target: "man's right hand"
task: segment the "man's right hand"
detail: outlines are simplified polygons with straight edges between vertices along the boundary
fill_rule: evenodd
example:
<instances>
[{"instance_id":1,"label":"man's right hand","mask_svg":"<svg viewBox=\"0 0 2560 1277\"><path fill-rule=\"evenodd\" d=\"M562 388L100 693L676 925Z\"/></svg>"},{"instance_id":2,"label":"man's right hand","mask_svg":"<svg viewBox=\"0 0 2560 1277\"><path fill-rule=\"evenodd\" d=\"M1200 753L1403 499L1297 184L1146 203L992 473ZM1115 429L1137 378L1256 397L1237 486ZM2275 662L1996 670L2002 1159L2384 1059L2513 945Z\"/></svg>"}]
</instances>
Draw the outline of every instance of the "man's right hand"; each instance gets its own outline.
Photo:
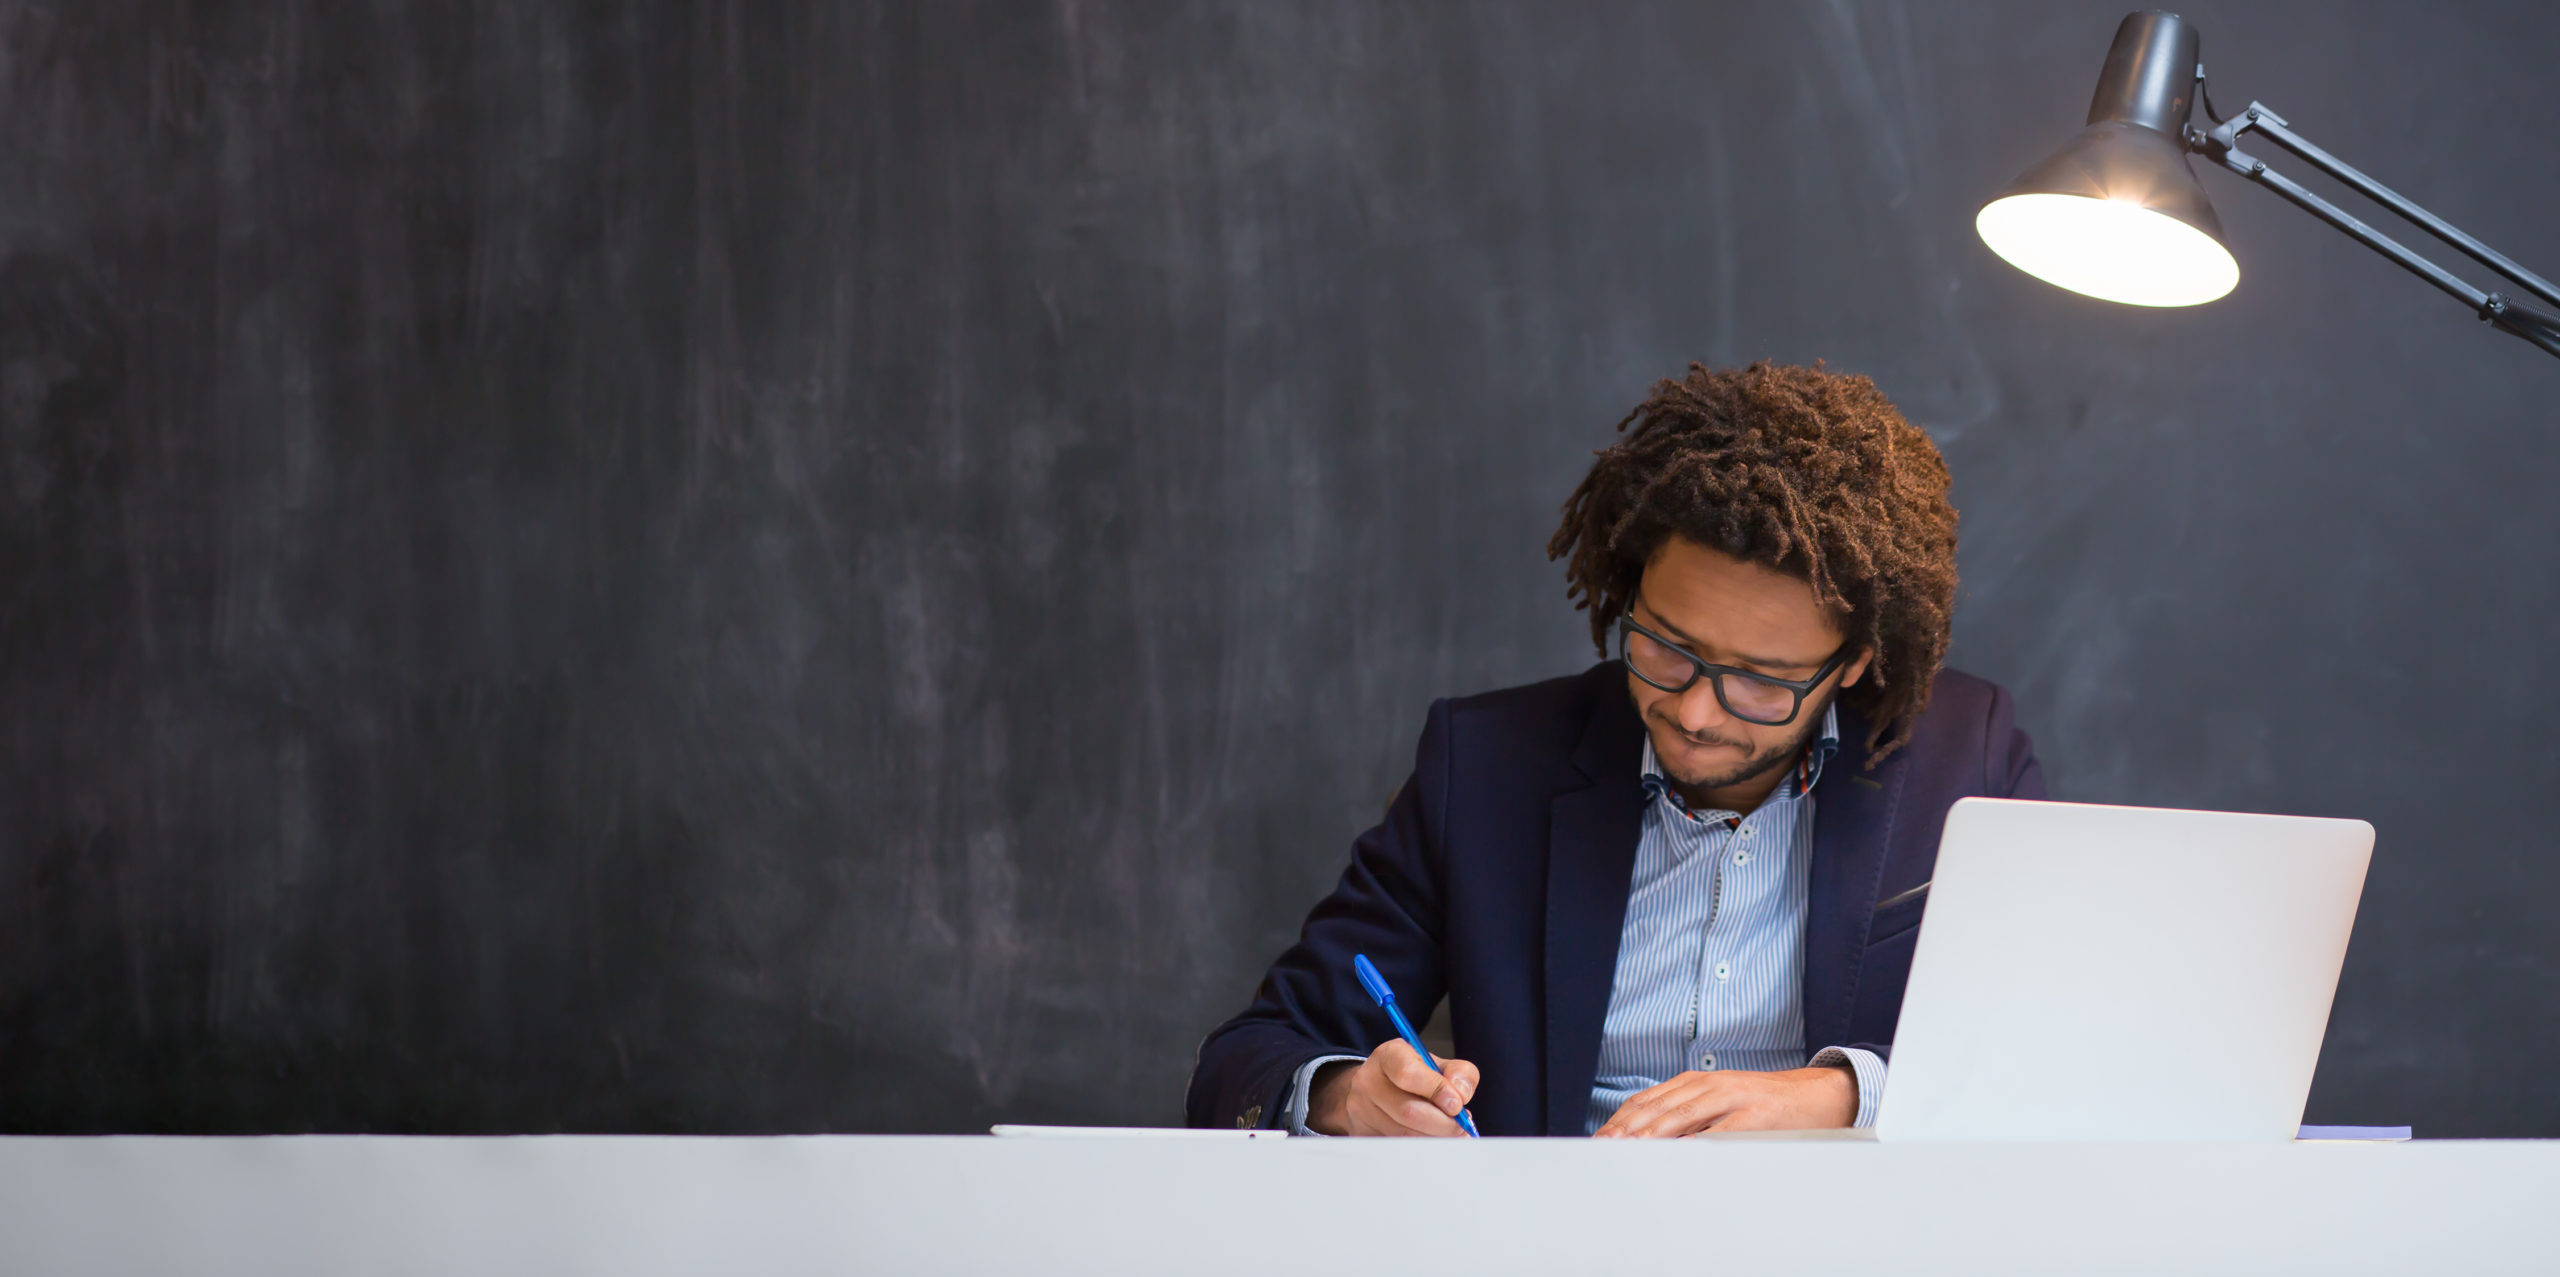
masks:
<instances>
[{"instance_id":1,"label":"man's right hand","mask_svg":"<svg viewBox=\"0 0 2560 1277\"><path fill-rule=\"evenodd\" d=\"M1400 1038L1381 1043L1364 1062L1337 1062L1319 1068L1310 1086L1307 1127L1327 1135L1464 1137L1455 1117L1477 1089L1480 1071L1469 1062L1453 1059L1439 1061L1443 1072L1437 1074Z\"/></svg>"}]
</instances>

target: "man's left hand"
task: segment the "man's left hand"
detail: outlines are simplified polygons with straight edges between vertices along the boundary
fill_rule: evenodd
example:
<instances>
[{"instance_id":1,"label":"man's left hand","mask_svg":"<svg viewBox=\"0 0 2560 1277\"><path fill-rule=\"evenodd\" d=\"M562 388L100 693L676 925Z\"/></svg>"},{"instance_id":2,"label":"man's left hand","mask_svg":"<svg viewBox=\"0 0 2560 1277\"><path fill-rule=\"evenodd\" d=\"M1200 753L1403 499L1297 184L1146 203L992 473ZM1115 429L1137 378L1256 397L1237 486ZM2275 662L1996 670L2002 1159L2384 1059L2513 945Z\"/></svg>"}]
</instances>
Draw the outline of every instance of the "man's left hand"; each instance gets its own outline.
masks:
<instances>
[{"instance_id":1,"label":"man's left hand","mask_svg":"<svg viewBox=\"0 0 2560 1277\"><path fill-rule=\"evenodd\" d=\"M1630 1097L1596 1133L1594 1137L1629 1138L1668 1138L1688 1136L1704 1130L1732 1131L1804 1129L1847 1126L1857 1118L1858 1094L1854 1072L1829 1065L1778 1072L1715 1071L1683 1073Z\"/></svg>"}]
</instances>

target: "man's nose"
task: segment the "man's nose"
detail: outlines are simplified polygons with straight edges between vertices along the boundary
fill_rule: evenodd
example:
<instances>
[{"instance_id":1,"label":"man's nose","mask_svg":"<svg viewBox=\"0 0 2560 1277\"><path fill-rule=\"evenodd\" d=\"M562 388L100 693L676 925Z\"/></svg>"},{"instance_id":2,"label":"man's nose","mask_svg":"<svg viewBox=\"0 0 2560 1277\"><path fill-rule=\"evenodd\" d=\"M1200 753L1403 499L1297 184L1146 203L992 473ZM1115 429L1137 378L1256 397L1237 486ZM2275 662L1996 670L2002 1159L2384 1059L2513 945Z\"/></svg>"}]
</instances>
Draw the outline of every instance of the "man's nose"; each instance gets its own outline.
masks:
<instances>
[{"instance_id":1,"label":"man's nose","mask_svg":"<svg viewBox=\"0 0 2560 1277\"><path fill-rule=\"evenodd\" d=\"M1727 724L1731 720L1716 696L1712 678L1702 675L1679 695L1675 707L1675 717L1684 730L1694 735L1706 735Z\"/></svg>"}]
</instances>

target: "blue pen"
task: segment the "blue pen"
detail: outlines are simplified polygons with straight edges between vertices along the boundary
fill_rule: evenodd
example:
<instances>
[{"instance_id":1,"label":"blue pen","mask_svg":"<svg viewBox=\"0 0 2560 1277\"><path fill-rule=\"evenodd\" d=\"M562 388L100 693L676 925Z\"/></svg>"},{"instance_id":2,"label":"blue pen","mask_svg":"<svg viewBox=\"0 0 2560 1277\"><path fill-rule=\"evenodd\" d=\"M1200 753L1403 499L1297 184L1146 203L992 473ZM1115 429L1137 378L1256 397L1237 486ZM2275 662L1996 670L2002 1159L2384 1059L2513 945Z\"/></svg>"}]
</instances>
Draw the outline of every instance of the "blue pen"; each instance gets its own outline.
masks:
<instances>
[{"instance_id":1,"label":"blue pen","mask_svg":"<svg viewBox=\"0 0 2560 1277\"><path fill-rule=\"evenodd\" d=\"M1363 987L1389 1016L1400 1036L1419 1057L1437 1074L1443 1071L1398 1006L1394 993L1365 954L1355 955L1355 971ZM1468 1137L1480 1139L1480 1134L1468 1111L1463 1106L1455 1118Z\"/></svg>"}]
</instances>

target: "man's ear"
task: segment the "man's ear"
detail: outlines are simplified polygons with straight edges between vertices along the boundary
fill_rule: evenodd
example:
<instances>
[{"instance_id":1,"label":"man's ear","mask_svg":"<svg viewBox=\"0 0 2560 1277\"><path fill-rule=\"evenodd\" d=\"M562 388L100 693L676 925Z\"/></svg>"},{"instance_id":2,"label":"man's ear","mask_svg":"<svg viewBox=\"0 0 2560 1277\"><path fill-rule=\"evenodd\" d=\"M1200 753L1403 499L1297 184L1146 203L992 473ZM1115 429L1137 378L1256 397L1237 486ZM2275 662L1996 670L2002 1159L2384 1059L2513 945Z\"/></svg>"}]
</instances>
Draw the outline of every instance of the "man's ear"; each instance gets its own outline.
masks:
<instances>
[{"instance_id":1,"label":"man's ear","mask_svg":"<svg viewBox=\"0 0 2560 1277\"><path fill-rule=\"evenodd\" d=\"M1861 647L1856 655L1844 668L1840 686L1844 690L1858 683L1871 664L1874 653L1872 647Z\"/></svg>"}]
</instances>

